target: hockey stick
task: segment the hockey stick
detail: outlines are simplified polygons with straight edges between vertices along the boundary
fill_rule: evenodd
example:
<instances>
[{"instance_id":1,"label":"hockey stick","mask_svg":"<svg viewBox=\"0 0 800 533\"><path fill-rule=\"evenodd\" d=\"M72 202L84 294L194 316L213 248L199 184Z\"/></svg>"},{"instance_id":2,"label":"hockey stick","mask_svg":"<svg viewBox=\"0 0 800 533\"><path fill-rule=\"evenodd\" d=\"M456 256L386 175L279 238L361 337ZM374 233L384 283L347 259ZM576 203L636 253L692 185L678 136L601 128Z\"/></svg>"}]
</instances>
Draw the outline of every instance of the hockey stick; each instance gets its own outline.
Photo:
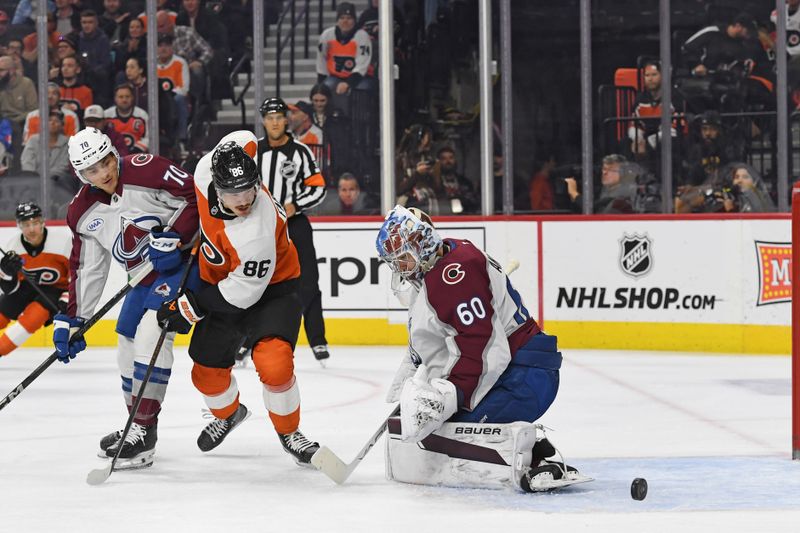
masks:
<instances>
[{"instance_id":1,"label":"hockey stick","mask_svg":"<svg viewBox=\"0 0 800 533\"><path fill-rule=\"evenodd\" d=\"M99 469L94 469L89 472L86 480L89 485L99 485L105 482L112 473L121 453L125 440L128 435L141 402L144 396L145 389L153 371L155 364L168 332L164 325L160 324L161 328L161 332L150 360L141 384L137 393L136 400L131 409L124 429L121 436L114 456L109 466ZM191 255L184 269L176 294L180 294L183 289L194 261L199 246L200 240L198 239L191 251Z\"/></svg>"},{"instance_id":2,"label":"hockey stick","mask_svg":"<svg viewBox=\"0 0 800 533\"><path fill-rule=\"evenodd\" d=\"M125 297L129 291L144 279L152 270L152 265L148 262L135 277L129 280L125 286L121 289L99 310L87 320L84 323L71 337L81 336L85 333L107 313L112 308L121 300ZM20 394L54 362L57 360L57 351L55 351L44 361L16 387L4 398L0 402L0 411Z\"/></svg>"},{"instance_id":3,"label":"hockey stick","mask_svg":"<svg viewBox=\"0 0 800 533\"><path fill-rule=\"evenodd\" d=\"M55 313L59 313L60 311L59 307L52 300L42 289L30 276L31 275L23 269L20 270L24 278L39 296L41 297L45 304L49 306ZM6 252L0 247L0 254L4 256L6 255Z\"/></svg>"},{"instance_id":4,"label":"hockey stick","mask_svg":"<svg viewBox=\"0 0 800 533\"><path fill-rule=\"evenodd\" d=\"M380 438L388 426L388 422L390 418L399 414L400 408L399 403L386 418L376 431L367 442L350 463L345 463L326 446L322 446L311 458L311 463L331 479L338 484L343 484ZM513 273L520 265L519 261L511 259L504 269L506 275Z\"/></svg>"},{"instance_id":5,"label":"hockey stick","mask_svg":"<svg viewBox=\"0 0 800 533\"><path fill-rule=\"evenodd\" d=\"M311 458L311 463L331 479L338 484L343 484L350 475L375 445L387 428L389 419L399 414L400 408L399 403L386 418L367 442L350 463L345 463L326 446L322 446Z\"/></svg>"}]
</instances>

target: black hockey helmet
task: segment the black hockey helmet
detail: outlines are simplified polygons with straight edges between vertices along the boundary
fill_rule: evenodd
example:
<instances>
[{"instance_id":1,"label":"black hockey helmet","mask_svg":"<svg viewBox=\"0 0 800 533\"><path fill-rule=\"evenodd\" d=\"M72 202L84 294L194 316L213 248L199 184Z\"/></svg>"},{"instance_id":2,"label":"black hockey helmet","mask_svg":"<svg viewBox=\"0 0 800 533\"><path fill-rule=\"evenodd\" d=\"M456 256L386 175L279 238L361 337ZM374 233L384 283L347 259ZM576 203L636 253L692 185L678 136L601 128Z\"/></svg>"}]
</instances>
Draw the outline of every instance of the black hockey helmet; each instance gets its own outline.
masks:
<instances>
[{"instance_id":1,"label":"black hockey helmet","mask_svg":"<svg viewBox=\"0 0 800 533\"><path fill-rule=\"evenodd\" d=\"M211 170L214 186L221 192L234 192L243 191L257 186L260 180L257 167L255 162L235 141L229 141L216 148L212 156Z\"/></svg>"},{"instance_id":2,"label":"black hockey helmet","mask_svg":"<svg viewBox=\"0 0 800 533\"><path fill-rule=\"evenodd\" d=\"M16 209L15 217L17 223L43 216L42 210L35 202L25 202L19 204Z\"/></svg>"},{"instance_id":3,"label":"black hockey helmet","mask_svg":"<svg viewBox=\"0 0 800 533\"><path fill-rule=\"evenodd\" d=\"M264 101L259 108L262 117L270 113L280 113L286 116L288 112L288 106L281 98L277 97L271 97L264 100Z\"/></svg>"}]
</instances>

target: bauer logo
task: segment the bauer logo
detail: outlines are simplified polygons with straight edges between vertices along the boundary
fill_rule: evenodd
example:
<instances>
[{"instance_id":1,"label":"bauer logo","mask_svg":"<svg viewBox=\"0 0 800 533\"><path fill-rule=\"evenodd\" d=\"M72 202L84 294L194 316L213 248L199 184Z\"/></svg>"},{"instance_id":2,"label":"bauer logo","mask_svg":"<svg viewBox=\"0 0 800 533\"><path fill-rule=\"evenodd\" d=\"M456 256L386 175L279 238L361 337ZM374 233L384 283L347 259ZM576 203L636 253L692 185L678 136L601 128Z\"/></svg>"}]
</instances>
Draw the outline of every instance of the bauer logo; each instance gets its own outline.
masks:
<instances>
[{"instance_id":1,"label":"bauer logo","mask_svg":"<svg viewBox=\"0 0 800 533\"><path fill-rule=\"evenodd\" d=\"M627 275L636 278L646 275L651 269L653 264L652 251L652 243L647 234L641 236L637 234L631 235L624 234L622 239L620 239L620 253L619 260L622 271Z\"/></svg>"},{"instance_id":2,"label":"bauer logo","mask_svg":"<svg viewBox=\"0 0 800 533\"><path fill-rule=\"evenodd\" d=\"M791 273L792 269L792 256L791 243L783 243L755 241L759 279L759 286L757 306L779 303L790 302L792 297Z\"/></svg>"},{"instance_id":3,"label":"bauer logo","mask_svg":"<svg viewBox=\"0 0 800 533\"><path fill-rule=\"evenodd\" d=\"M88 231L93 232L97 230L104 224L104 220L101 218L96 218L94 219L88 223L87 228Z\"/></svg>"},{"instance_id":4,"label":"bauer logo","mask_svg":"<svg viewBox=\"0 0 800 533\"><path fill-rule=\"evenodd\" d=\"M501 428L496 427L492 428L485 427L481 428L465 427L459 426L454 429L454 434L475 435L500 435L502 432Z\"/></svg>"}]
</instances>

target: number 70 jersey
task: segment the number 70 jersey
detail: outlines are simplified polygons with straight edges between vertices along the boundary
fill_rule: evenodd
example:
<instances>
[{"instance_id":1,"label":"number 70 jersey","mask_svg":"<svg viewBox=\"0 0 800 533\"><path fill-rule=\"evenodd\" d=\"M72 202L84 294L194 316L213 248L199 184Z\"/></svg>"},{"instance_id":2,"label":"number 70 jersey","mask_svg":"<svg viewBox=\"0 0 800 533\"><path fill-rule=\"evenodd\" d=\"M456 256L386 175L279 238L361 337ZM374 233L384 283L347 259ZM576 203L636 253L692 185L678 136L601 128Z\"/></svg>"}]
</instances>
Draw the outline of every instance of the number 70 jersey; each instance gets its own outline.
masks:
<instances>
[{"instance_id":1,"label":"number 70 jersey","mask_svg":"<svg viewBox=\"0 0 800 533\"><path fill-rule=\"evenodd\" d=\"M229 215L221 209L211 175L211 151L199 161L195 173L195 183L201 229L201 243L198 255L201 279L215 286L226 302L240 309L247 309L259 301L268 286L299 277L300 267L296 249L288 236L286 215L282 208L275 203L265 187L260 187L250 213L244 217Z\"/></svg>"}]
</instances>

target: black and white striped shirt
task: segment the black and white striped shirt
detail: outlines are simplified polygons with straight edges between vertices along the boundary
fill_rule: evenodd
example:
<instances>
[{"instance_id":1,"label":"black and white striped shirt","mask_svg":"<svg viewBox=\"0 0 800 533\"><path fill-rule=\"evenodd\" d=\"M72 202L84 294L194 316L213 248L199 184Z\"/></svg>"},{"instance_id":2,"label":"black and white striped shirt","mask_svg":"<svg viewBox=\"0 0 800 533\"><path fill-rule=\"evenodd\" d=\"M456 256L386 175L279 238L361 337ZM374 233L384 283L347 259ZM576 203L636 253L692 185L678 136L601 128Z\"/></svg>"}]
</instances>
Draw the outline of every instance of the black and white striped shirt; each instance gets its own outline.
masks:
<instances>
[{"instance_id":1,"label":"black and white striped shirt","mask_svg":"<svg viewBox=\"0 0 800 533\"><path fill-rule=\"evenodd\" d=\"M304 211L317 205L324 199L326 192L324 178L320 172L310 149L304 144L296 140L290 136L289 141L283 145L275 148L269 146L268 140L264 138L259 139L257 161L261 178L276 201L283 205L294 203L298 211Z\"/></svg>"}]
</instances>

